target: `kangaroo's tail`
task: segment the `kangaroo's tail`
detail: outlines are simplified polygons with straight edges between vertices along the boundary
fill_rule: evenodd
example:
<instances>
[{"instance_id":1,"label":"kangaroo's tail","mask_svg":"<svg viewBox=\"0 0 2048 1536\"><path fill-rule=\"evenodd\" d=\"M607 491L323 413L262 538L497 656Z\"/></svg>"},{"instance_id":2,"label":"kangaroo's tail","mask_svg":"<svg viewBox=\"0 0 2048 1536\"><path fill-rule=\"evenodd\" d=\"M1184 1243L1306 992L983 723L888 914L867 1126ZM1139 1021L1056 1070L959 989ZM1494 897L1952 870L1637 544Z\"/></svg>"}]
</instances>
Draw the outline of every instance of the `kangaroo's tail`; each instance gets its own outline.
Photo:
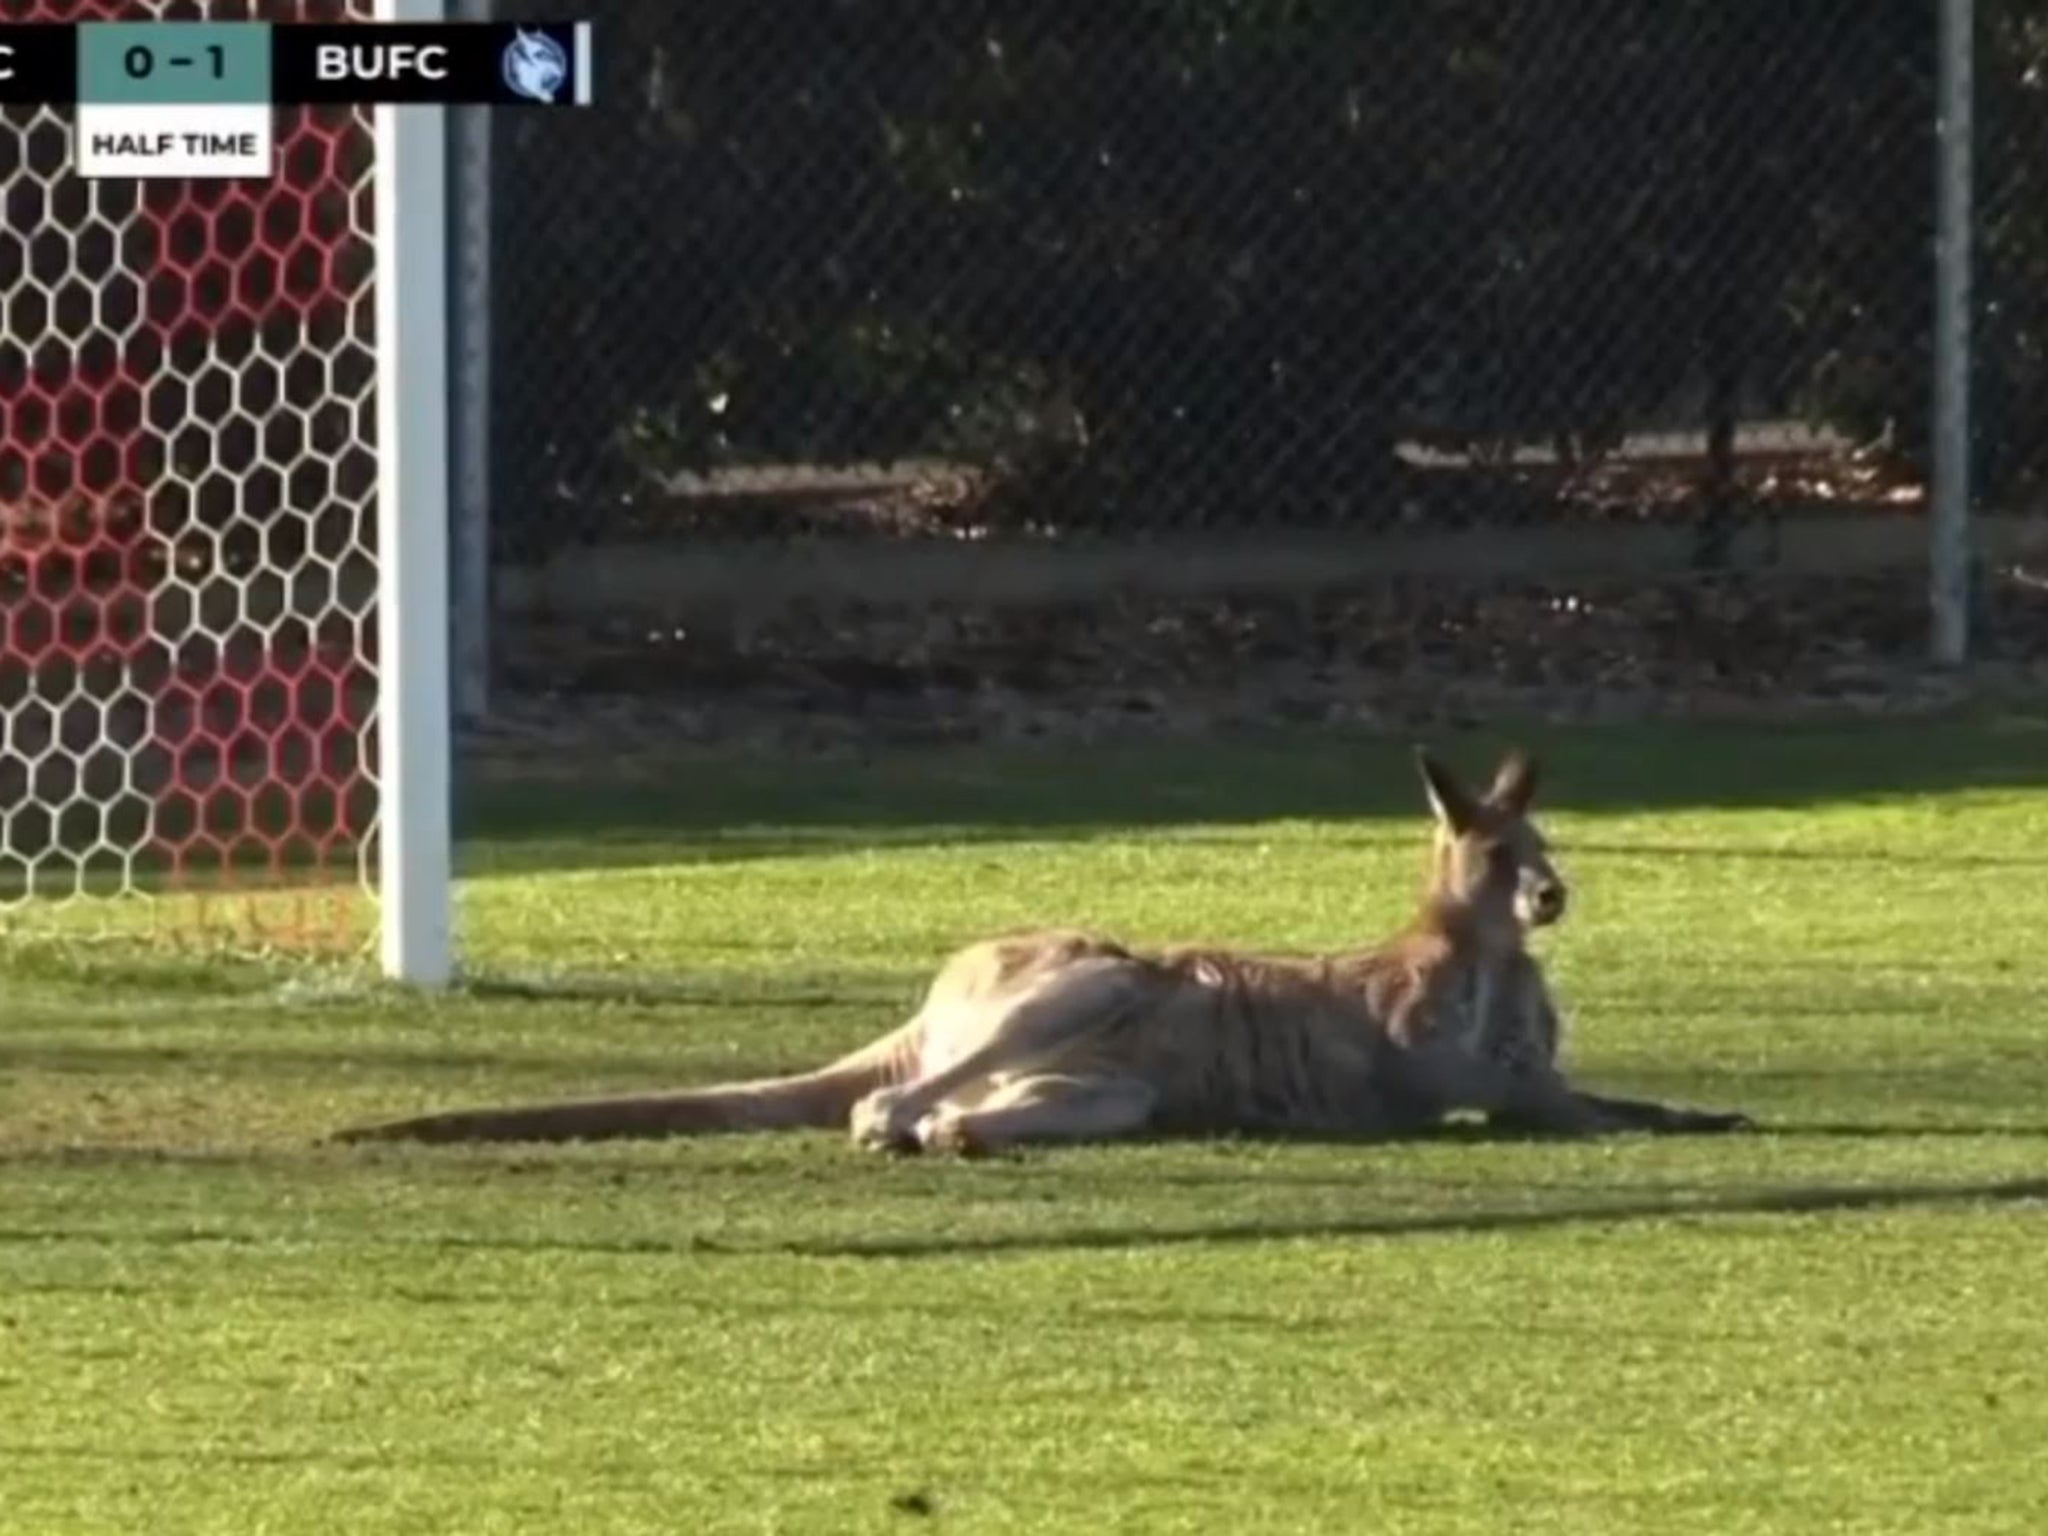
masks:
<instances>
[{"instance_id":1,"label":"kangaroo's tail","mask_svg":"<svg viewBox=\"0 0 2048 1536\"><path fill-rule=\"evenodd\" d=\"M668 1092L463 1110L345 1128L327 1139L343 1143L372 1141L475 1142L618 1139L843 1125L854 1104L869 1091L913 1077L918 1060L922 1029L916 1020L819 1070L797 1075Z\"/></svg>"}]
</instances>

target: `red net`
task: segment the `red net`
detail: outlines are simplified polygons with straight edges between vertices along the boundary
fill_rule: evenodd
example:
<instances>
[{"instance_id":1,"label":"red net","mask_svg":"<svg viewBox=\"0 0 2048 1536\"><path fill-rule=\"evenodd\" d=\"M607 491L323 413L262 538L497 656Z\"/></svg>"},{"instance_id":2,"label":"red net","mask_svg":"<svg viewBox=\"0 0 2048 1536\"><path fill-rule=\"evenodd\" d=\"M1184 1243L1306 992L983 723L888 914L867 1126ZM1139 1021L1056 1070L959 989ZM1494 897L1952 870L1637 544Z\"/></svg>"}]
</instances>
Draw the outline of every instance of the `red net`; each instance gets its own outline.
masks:
<instances>
[{"instance_id":1,"label":"red net","mask_svg":"<svg viewBox=\"0 0 2048 1536\"><path fill-rule=\"evenodd\" d=\"M0 108L0 867L0 905L17 910L28 897L174 891L177 928L249 925L261 939L299 944L354 933L374 810L374 473L370 146L366 113L351 108L279 110L274 181L83 181L72 174L68 115L46 109ZM368 4L145 4L124 0L4 0L0 13L17 20L359 20Z\"/></svg>"}]
</instances>

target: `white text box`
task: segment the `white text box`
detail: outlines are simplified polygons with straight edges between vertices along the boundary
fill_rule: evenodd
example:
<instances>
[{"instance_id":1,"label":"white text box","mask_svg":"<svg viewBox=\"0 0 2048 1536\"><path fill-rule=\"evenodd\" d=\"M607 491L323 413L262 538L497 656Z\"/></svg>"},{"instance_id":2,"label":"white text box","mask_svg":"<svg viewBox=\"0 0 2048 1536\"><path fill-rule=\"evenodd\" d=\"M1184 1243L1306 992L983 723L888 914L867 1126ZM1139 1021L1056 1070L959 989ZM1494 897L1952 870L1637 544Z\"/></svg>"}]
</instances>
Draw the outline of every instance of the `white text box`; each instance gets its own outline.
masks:
<instances>
[{"instance_id":1,"label":"white text box","mask_svg":"<svg viewBox=\"0 0 2048 1536\"><path fill-rule=\"evenodd\" d=\"M269 105L80 105L76 110L73 162L79 175L85 178L269 178L273 173L273 108Z\"/></svg>"}]
</instances>

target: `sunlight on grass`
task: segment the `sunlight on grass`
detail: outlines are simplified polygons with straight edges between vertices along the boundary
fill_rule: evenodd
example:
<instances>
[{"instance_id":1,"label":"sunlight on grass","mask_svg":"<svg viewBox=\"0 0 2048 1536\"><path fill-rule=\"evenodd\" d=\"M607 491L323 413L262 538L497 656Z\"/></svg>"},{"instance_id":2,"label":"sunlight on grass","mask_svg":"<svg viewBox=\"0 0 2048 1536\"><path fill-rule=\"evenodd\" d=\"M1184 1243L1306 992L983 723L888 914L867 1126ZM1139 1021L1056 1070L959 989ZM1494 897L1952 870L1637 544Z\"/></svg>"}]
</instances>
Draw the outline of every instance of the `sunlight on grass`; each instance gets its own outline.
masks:
<instances>
[{"instance_id":1,"label":"sunlight on grass","mask_svg":"<svg viewBox=\"0 0 2048 1536\"><path fill-rule=\"evenodd\" d=\"M872 1161L827 1134L594 1147L347 1151L317 1144L336 1124L433 1105L704 1080L808 1065L897 1021L949 946L1007 925L1082 922L1141 942L1198 939L1300 949L1358 943L1401 918L1420 874L1420 806L1398 744L1325 739L1119 749L1077 758L973 751L846 765L694 761L662 790L482 794L459 900L471 974L446 998L406 996L351 964L312 966L11 932L0 1068L0 1532L886 1530L1012 1531L2024 1532L2048 1528L2048 1390L2034 1364L2048 1348L2048 1059L2039 1048L2048 970L2030 895L2048 869L2047 737L2026 721L1837 732L1546 732L1559 859L1577 887L1573 917L1542 945L1571 1018L1570 1060L1593 1083L1757 1113L1763 1136L1525 1144L1458 1135L1388 1147L1216 1143L1071 1148L980 1164Z\"/></svg>"}]
</instances>

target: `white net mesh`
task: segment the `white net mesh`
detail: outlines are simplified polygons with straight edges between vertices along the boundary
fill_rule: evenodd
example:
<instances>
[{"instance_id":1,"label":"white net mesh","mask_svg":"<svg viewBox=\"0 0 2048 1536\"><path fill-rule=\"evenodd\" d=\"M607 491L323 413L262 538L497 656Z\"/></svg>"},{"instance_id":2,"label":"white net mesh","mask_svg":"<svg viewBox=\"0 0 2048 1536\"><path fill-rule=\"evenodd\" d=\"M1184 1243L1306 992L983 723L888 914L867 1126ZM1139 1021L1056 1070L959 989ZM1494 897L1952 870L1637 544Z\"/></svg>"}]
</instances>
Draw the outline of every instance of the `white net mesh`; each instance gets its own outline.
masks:
<instances>
[{"instance_id":1,"label":"white net mesh","mask_svg":"<svg viewBox=\"0 0 2048 1536\"><path fill-rule=\"evenodd\" d=\"M0 926L225 935L293 946L353 943L365 930L374 817L374 425L368 110L339 108L280 112L278 174L273 181L83 181L72 174L69 114L14 106L0 110ZM277 5L27 0L22 20L365 20L369 0Z\"/></svg>"}]
</instances>

